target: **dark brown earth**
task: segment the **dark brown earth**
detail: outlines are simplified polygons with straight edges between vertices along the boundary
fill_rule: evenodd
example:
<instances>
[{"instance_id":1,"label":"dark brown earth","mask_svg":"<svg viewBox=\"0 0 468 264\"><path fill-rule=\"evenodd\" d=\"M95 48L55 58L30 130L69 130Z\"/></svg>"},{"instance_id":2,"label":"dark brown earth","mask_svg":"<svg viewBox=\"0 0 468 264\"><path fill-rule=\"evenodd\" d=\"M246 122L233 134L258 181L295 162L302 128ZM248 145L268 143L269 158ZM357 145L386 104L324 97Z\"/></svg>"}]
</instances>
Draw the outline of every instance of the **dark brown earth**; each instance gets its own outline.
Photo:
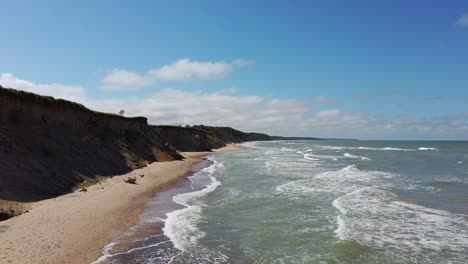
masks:
<instances>
[{"instance_id":1,"label":"dark brown earth","mask_svg":"<svg viewBox=\"0 0 468 264\"><path fill-rule=\"evenodd\" d=\"M154 129L160 134L173 146L177 149L181 151L210 151L213 149L224 147L226 143L216 138L213 134L203 130L195 128L188 127L168 126L154 126Z\"/></svg>"},{"instance_id":2,"label":"dark brown earth","mask_svg":"<svg viewBox=\"0 0 468 264\"><path fill-rule=\"evenodd\" d=\"M171 145L148 124L145 117L128 118L117 115L94 112L81 105L71 102L0 87L0 199L8 201L30 202L52 197L71 192L81 184L95 181L100 177L122 174L156 161L169 161L182 158ZM5 212L0 209L1 217L7 217Z\"/></svg>"}]
</instances>

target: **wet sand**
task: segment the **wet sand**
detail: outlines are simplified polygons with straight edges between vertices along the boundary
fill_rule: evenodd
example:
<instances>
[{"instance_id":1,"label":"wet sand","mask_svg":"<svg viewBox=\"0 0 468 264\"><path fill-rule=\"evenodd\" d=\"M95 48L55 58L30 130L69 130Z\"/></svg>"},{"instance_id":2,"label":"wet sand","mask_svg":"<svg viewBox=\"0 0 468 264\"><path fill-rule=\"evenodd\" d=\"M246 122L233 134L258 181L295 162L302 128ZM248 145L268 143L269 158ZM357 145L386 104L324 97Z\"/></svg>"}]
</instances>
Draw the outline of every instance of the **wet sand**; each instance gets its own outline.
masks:
<instances>
[{"instance_id":1,"label":"wet sand","mask_svg":"<svg viewBox=\"0 0 468 264\"><path fill-rule=\"evenodd\" d=\"M128 174L106 179L99 183L87 188L86 192L75 192L55 198L29 204L30 210L26 213L5 221L0 222L0 263L45 263L49 264L62 263L89 263L101 257L101 249L113 239L135 225L146 203L151 200L156 192L169 188L181 178L190 174L194 164L203 157L213 152L188 152L182 154L187 158L183 161L161 162L156 162ZM215 153L237 151L242 148L233 145L214 151ZM132 185L122 181L129 176L136 176L138 184ZM144 173L144 177L138 176Z\"/></svg>"}]
</instances>

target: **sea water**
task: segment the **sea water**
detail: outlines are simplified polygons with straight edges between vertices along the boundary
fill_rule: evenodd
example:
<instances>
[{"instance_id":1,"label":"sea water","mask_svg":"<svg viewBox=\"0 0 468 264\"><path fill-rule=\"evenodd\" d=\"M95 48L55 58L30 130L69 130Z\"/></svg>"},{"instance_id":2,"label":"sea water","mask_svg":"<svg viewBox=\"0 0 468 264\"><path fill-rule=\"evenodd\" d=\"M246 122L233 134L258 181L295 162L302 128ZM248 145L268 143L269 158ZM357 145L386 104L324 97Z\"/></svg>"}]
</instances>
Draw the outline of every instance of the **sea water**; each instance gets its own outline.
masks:
<instances>
[{"instance_id":1,"label":"sea water","mask_svg":"<svg viewBox=\"0 0 468 264\"><path fill-rule=\"evenodd\" d=\"M199 171L170 190L159 193L145 211L138 225L116 239L104 249L104 256L97 262L104 263L396 263L468 263L468 142L432 141L279 141L246 143L242 152L211 155Z\"/></svg>"}]
</instances>

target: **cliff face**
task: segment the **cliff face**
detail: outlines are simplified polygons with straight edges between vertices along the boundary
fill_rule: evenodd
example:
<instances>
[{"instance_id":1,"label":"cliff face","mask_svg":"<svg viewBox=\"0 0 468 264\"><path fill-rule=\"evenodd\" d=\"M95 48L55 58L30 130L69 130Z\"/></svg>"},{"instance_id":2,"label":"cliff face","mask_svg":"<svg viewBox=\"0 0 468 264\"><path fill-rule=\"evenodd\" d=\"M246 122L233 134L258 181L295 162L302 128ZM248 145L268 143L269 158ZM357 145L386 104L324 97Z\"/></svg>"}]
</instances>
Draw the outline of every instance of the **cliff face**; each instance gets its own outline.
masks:
<instances>
[{"instance_id":1,"label":"cliff face","mask_svg":"<svg viewBox=\"0 0 468 264\"><path fill-rule=\"evenodd\" d=\"M121 174L155 161L168 161L182 158L147 122L146 117L127 118L116 115L94 112L81 105L67 101L4 88L0 87L0 199L15 201L32 201L52 197L72 191L77 185L87 179L91 180L98 176L107 176Z\"/></svg>"},{"instance_id":2,"label":"cliff face","mask_svg":"<svg viewBox=\"0 0 468 264\"><path fill-rule=\"evenodd\" d=\"M268 141L273 139L269 135L260 133L250 133L244 132L234 129L230 127L214 127L210 126L198 125L193 127L210 133L222 141L226 143L237 143L249 141Z\"/></svg>"},{"instance_id":3,"label":"cliff face","mask_svg":"<svg viewBox=\"0 0 468 264\"><path fill-rule=\"evenodd\" d=\"M228 127L215 127L201 125L197 126L188 126L184 127L176 126L154 126L154 129L165 138L172 145L177 149L183 151L208 151L225 146L226 144L233 143L239 143L249 141L259 141L272 140L271 137L265 134L257 133L247 133Z\"/></svg>"},{"instance_id":4,"label":"cliff face","mask_svg":"<svg viewBox=\"0 0 468 264\"><path fill-rule=\"evenodd\" d=\"M225 146L226 144L211 133L198 129L189 127L167 126L154 126L154 129L162 136L173 146L177 149L181 151L207 151Z\"/></svg>"}]
</instances>

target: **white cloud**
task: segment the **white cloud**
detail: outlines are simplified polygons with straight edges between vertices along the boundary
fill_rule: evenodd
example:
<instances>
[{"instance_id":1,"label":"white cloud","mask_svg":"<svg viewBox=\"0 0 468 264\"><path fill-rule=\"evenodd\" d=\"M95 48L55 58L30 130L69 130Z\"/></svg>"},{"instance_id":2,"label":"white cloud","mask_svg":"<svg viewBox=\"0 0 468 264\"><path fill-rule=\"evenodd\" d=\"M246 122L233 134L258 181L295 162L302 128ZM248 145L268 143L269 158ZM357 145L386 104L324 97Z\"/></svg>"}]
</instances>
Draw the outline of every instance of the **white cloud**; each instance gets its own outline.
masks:
<instances>
[{"instance_id":1,"label":"white cloud","mask_svg":"<svg viewBox=\"0 0 468 264\"><path fill-rule=\"evenodd\" d=\"M102 88L106 90L110 90L115 91L123 90L134 89L145 86L150 85L154 82L154 79L149 76L142 76L136 73L124 70L114 69L102 80Z\"/></svg>"},{"instance_id":2,"label":"white cloud","mask_svg":"<svg viewBox=\"0 0 468 264\"><path fill-rule=\"evenodd\" d=\"M0 80L0 85L4 87L17 89L35 93L43 95L53 96L59 98L75 101L82 101L85 97L85 92L83 88L79 86L72 86L55 83L49 84L40 84L33 82L16 78L13 74L9 73L2 73Z\"/></svg>"},{"instance_id":3,"label":"white cloud","mask_svg":"<svg viewBox=\"0 0 468 264\"><path fill-rule=\"evenodd\" d=\"M450 138L467 139L468 131L468 113L460 113L462 114L445 115L422 118L416 118L408 115L404 115L388 118L384 126L387 130L391 130L395 133L406 136L408 138L412 137L414 138L418 138L418 136L429 136L435 138Z\"/></svg>"},{"instance_id":4,"label":"white cloud","mask_svg":"<svg viewBox=\"0 0 468 264\"><path fill-rule=\"evenodd\" d=\"M235 69L241 67L252 64L251 60L238 59L231 62L205 62L191 61L188 57L174 62L156 69L149 69L146 73L142 74L125 70L114 69L101 81L103 89L110 90L120 90L135 89L141 87L152 85L159 80L168 81L179 81L193 79L210 80L220 78L225 76Z\"/></svg>"},{"instance_id":5,"label":"white cloud","mask_svg":"<svg viewBox=\"0 0 468 264\"><path fill-rule=\"evenodd\" d=\"M105 111L116 112L122 108L130 115L140 115L147 116L152 124L174 124L179 125L192 124L205 124L219 126L231 126L241 130L248 131L264 132L274 135L304 135L328 137L337 137L347 131L350 126L356 127L364 124L368 121L364 115L341 112L340 110L334 109L318 112L314 112L312 108L299 100L269 98L258 96L242 96L229 89L228 93L224 90L211 93L195 92L190 92L174 89L164 89L144 99L131 99L96 101L92 102L92 107Z\"/></svg>"},{"instance_id":6,"label":"white cloud","mask_svg":"<svg viewBox=\"0 0 468 264\"><path fill-rule=\"evenodd\" d=\"M147 116L151 124L202 124L220 126L229 126L246 131L262 132L274 135L297 136L340 137L356 138L389 139L405 138L410 139L456 139L468 139L468 113L420 118L409 116L375 116L363 113L347 112L337 108L315 111L310 103L301 100L272 98L268 97L238 95L233 87L213 92L192 92L175 89L163 89L144 98L111 98L100 100L91 99L86 96L84 89L78 86L71 86L60 84L39 84L17 78L11 74L1 74L0 85L7 87L73 100L83 104L94 110L116 113L123 108L128 116Z\"/></svg>"},{"instance_id":7,"label":"white cloud","mask_svg":"<svg viewBox=\"0 0 468 264\"><path fill-rule=\"evenodd\" d=\"M468 26L468 14L465 14L459 18L456 23L457 25L464 26Z\"/></svg>"},{"instance_id":8,"label":"white cloud","mask_svg":"<svg viewBox=\"0 0 468 264\"><path fill-rule=\"evenodd\" d=\"M184 80L196 78L206 80L214 79L219 78L224 76L233 70L233 69L254 63L246 60L235 60L229 63L221 62L204 62L192 61L186 58L187 59L181 59L171 64L150 71L150 75L156 77L154 78L162 80L175 81Z\"/></svg>"}]
</instances>

